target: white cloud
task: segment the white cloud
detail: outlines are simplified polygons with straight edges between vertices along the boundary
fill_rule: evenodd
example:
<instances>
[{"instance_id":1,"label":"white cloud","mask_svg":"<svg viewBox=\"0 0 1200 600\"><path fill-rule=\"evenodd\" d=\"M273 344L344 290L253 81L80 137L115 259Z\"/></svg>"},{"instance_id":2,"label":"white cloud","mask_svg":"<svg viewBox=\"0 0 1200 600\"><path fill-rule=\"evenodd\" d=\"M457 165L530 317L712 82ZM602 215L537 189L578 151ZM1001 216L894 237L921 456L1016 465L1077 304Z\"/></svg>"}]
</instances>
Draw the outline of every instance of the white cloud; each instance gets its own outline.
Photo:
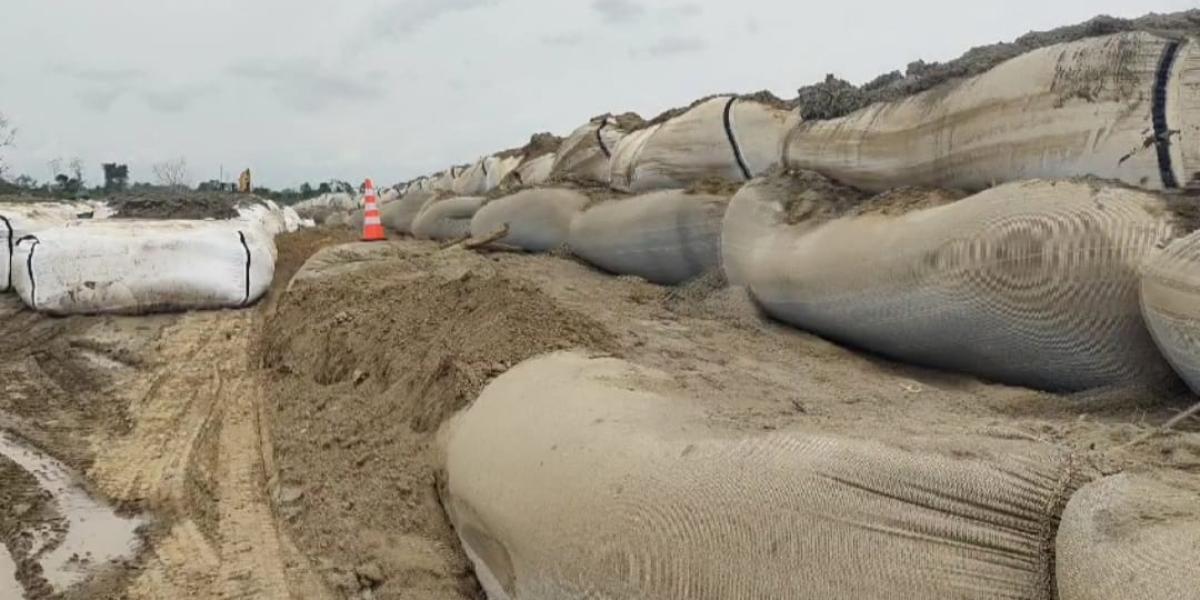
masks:
<instances>
[{"instance_id":1,"label":"white cloud","mask_svg":"<svg viewBox=\"0 0 1200 600\"><path fill-rule=\"evenodd\" d=\"M599 13L604 20L610 23L620 24L629 23L639 20L645 12L644 7L630 0L593 0L591 5L594 10Z\"/></svg>"},{"instance_id":2,"label":"white cloud","mask_svg":"<svg viewBox=\"0 0 1200 600\"><path fill-rule=\"evenodd\" d=\"M326 179L400 181L524 143L535 130L566 134L595 114L633 110L648 117L714 92L770 90L783 97L831 72L859 83L918 59L946 61L975 46L1080 21L1102 12L1125 17L1194 7L1194 0L1083 0L964 3L947 0L913 0L903 4L858 0L814 4L783 0L333 0L207 0L203 2L121 0L122 11L102 2L72 2L70 11L46 0L4 0L4 19L0 21L0 55L11 57L0 74L0 109L19 130L16 146L3 155L14 172L44 177L46 156L81 156L98 182L100 162L128 162L135 177L149 177L149 163L184 154L198 179L253 168L258 181L276 187ZM349 39L366 41L356 52L343 52Z\"/></svg>"},{"instance_id":3,"label":"white cloud","mask_svg":"<svg viewBox=\"0 0 1200 600\"><path fill-rule=\"evenodd\" d=\"M700 52L707 48L708 44L704 39L697 37L666 36L643 49L640 53L653 57L669 57Z\"/></svg>"},{"instance_id":4,"label":"white cloud","mask_svg":"<svg viewBox=\"0 0 1200 600\"><path fill-rule=\"evenodd\" d=\"M374 11L368 17L370 32L376 36L403 36L417 32L438 19L450 13L467 11L493 4L495 0L402 0L385 6Z\"/></svg>"},{"instance_id":5,"label":"white cloud","mask_svg":"<svg viewBox=\"0 0 1200 600\"><path fill-rule=\"evenodd\" d=\"M291 108L305 112L317 112L336 105L340 106L379 99L383 94L382 87L345 75L343 70L326 67L314 58L294 58L280 60L266 59L248 60L232 65L227 72L243 80L242 86L264 86L274 92L278 100Z\"/></svg>"}]
</instances>

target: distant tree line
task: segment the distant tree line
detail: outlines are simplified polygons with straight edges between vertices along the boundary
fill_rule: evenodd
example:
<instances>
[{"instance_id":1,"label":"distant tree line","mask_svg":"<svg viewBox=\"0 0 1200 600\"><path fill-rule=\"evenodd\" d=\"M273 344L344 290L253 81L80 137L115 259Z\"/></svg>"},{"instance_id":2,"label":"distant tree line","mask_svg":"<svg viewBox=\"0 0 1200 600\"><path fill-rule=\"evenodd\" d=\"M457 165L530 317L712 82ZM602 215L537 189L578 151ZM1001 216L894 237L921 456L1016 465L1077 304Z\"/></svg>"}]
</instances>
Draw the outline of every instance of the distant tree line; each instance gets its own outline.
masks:
<instances>
[{"instance_id":1,"label":"distant tree line","mask_svg":"<svg viewBox=\"0 0 1200 600\"><path fill-rule=\"evenodd\" d=\"M84 174L84 164L80 158L68 160L56 159L49 161L48 166L53 177L44 183L25 173L9 180L0 169L0 193L28 195L38 197L61 199L99 198L112 194L158 190L213 192L234 192L236 184L214 180L205 181L192 188L189 181L186 161L181 158L151 165L154 183L132 181L129 166L124 163L110 162L101 164L104 179L103 183L88 187ZM354 193L354 187L345 181L333 180L315 185L305 182L300 187L277 190L259 186L252 190L255 195L289 205L324 194L336 192Z\"/></svg>"}]
</instances>

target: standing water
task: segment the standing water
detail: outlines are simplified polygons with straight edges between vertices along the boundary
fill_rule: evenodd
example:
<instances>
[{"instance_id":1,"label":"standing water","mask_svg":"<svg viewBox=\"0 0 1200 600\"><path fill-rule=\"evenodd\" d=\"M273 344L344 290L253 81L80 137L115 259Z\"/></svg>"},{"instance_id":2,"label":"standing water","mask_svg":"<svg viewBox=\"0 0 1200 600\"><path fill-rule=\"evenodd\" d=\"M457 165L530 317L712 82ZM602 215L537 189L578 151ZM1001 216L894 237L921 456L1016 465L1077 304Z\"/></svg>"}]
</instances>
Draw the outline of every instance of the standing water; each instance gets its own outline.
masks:
<instances>
[{"instance_id":1,"label":"standing water","mask_svg":"<svg viewBox=\"0 0 1200 600\"><path fill-rule=\"evenodd\" d=\"M140 544L135 530L144 522L137 518L128 519L115 514L111 508L95 500L76 482L69 469L60 462L0 431L0 453L34 476L40 487L52 496L59 512L65 520L66 533L58 537L50 527L37 532L33 555L42 566L45 578L56 591L61 592L84 580L91 568L132 556ZM0 558L0 592L5 592L8 584L5 574L13 563L6 551ZM12 597L1 593L4 598Z\"/></svg>"}]
</instances>

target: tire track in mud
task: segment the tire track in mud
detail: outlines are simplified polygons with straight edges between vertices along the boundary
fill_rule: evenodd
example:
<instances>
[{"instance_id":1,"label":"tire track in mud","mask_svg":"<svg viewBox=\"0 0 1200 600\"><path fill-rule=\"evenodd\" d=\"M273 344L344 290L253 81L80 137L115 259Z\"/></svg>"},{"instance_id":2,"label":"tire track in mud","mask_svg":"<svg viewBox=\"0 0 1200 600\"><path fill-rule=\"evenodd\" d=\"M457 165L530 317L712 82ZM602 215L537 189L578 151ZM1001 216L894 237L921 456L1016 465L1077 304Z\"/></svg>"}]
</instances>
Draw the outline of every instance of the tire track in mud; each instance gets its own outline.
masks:
<instances>
[{"instance_id":1,"label":"tire track in mud","mask_svg":"<svg viewBox=\"0 0 1200 600\"><path fill-rule=\"evenodd\" d=\"M97 459L90 475L105 494L124 504L154 511L170 525L146 557L143 569L126 593L132 598L291 598L290 581L304 586L293 595L308 598L327 596L309 573L309 567L277 528L266 490L266 474L259 419L262 396L261 383L249 360L258 314L257 310L190 313L165 331L153 367L118 386L124 392L114 401L127 401L133 424L131 434L96 449ZM201 462L210 442L217 458L215 469L205 467ZM190 489L196 478L212 478L207 492ZM205 432L215 432L211 441L205 440Z\"/></svg>"}]
</instances>

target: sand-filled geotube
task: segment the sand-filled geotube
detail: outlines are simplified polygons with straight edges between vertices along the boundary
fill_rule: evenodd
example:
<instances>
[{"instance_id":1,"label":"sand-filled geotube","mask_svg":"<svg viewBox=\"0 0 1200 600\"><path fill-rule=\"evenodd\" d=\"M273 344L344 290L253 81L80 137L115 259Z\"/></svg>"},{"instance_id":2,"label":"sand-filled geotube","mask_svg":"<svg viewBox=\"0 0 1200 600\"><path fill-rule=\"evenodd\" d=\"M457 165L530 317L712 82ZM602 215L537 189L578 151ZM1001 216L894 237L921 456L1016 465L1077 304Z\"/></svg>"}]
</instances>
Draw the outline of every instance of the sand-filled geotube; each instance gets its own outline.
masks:
<instances>
[{"instance_id":1,"label":"sand-filled geotube","mask_svg":"<svg viewBox=\"0 0 1200 600\"><path fill-rule=\"evenodd\" d=\"M13 279L12 275L13 255L17 240L45 229L55 227L75 217L75 213L66 205L49 205L45 204L31 205L1 204L0 209L0 292L9 291L12 287Z\"/></svg>"},{"instance_id":2,"label":"sand-filled geotube","mask_svg":"<svg viewBox=\"0 0 1200 600\"><path fill-rule=\"evenodd\" d=\"M618 116L604 115L591 120L571 133L563 142L555 156L551 174L551 178L608 184L610 180L610 158L622 139L633 129L642 124L641 119L632 113Z\"/></svg>"},{"instance_id":3,"label":"sand-filled geotube","mask_svg":"<svg viewBox=\"0 0 1200 600\"><path fill-rule=\"evenodd\" d=\"M505 228L507 232L498 242L533 252L548 252L566 244L572 221L589 202L588 196L577 191L561 188L537 188L522 191L489 202L476 212L471 221L470 232L473 237L482 238Z\"/></svg>"},{"instance_id":4,"label":"sand-filled geotube","mask_svg":"<svg viewBox=\"0 0 1200 600\"><path fill-rule=\"evenodd\" d=\"M1200 393L1200 233L1193 234L1173 242L1164 249L1156 252L1147 260L1142 273L1141 299L1145 320L1156 342L1166 358L1194 392Z\"/></svg>"},{"instance_id":5,"label":"sand-filled geotube","mask_svg":"<svg viewBox=\"0 0 1200 600\"><path fill-rule=\"evenodd\" d=\"M746 181L779 161L779 144L786 131L788 110L754 99L731 96L719 96L698 103L687 111L633 133L620 145L611 163L611 181L614 186L625 191L638 192L685 187L700 180L717 177L732 181Z\"/></svg>"},{"instance_id":6,"label":"sand-filled geotube","mask_svg":"<svg viewBox=\"0 0 1200 600\"><path fill-rule=\"evenodd\" d=\"M936 194L920 197L888 195L820 213L790 190L786 176L749 183L732 199L723 230L723 255L730 281L747 287L767 312L781 320L842 343L912 363L976 374L1004 382L1044 389L1075 390L1140 382L1161 382L1172 377L1144 325L1139 304L1139 267L1155 248L1177 237L1186 225L1159 196L1125 187L1089 181L1033 181L1004 185L961 200Z\"/></svg>"},{"instance_id":7,"label":"sand-filled geotube","mask_svg":"<svg viewBox=\"0 0 1200 600\"><path fill-rule=\"evenodd\" d=\"M527 361L494 380L471 407L449 422L438 437L446 468L443 503L490 599L630 598L682 599L699 598L1052 598L1052 547L1057 518L1079 475L1073 455L1051 444L976 436L890 439L884 434L862 439L805 431L739 433L714 427L669 375L610 358L591 358L581 352L565 352Z\"/></svg>"},{"instance_id":8,"label":"sand-filled geotube","mask_svg":"<svg viewBox=\"0 0 1200 600\"><path fill-rule=\"evenodd\" d=\"M1195 180L1200 167L1200 49L1194 41L1177 41L1142 32L1129 32L1041 48L1009 60L980 75L952 81L903 100L876 104L838 119L804 122L789 133L783 148L783 161L788 167L812 169L856 187L877 191L905 185L944 186L976 191L995 184L1024 179L1091 175L1119 180L1149 189L1182 188Z\"/></svg>"},{"instance_id":9,"label":"sand-filled geotube","mask_svg":"<svg viewBox=\"0 0 1200 600\"><path fill-rule=\"evenodd\" d=\"M414 220L425 206L435 200L440 198L443 193L439 192L414 190L408 192L396 201L381 208L381 222L388 229L394 232L404 234L411 234Z\"/></svg>"},{"instance_id":10,"label":"sand-filled geotube","mask_svg":"<svg viewBox=\"0 0 1200 600\"><path fill-rule=\"evenodd\" d=\"M1060 600L1107 600L1114 599L1165 600L1200 600L1200 476L1160 471L1159 473L1127 473L1107 478L1085 487L1073 496L1064 513L1057 539L1057 575Z\"/></svg>"},{"instance_id":11,"label":"sand-filled geotube","mask_svg":"<svg viewBox=\"0 0 1200 600\"><path fill-rule=\"evenodd\" d=\"M412 225L412 234L419 239L448 240L469 236L472 217L487 201L481 197L453 197L429 202L414 219Z\"/></svg>"},{"instance_id":12,"label":"sand-filled geotube","mask_svg":"<svg viewBox=\"0 0 1200 600\"><path fill-rule=\"evenodd\" d=\"M680 283L719 268L720 260L720 232L728 197L677 190L669 190L602 202L591 207L578 216L571 225L568 245L572 253L597 267L616 274L638 276L655 283L670 284Z\"/></svg>"},{"instance_id":13,"label":"sand-filled geotube","mask_svg":"<svg viewBox=\"0 0 1200 600\"><path fill-rule=\"evenodd\" d=\"M555 158L555 154L551 153L532 158L526 158L508 174L506 178L517 185L535 185L544 183L549 179Z\"/></svg>"},{"instance_id":14,"label":"sand-filled geotube","mask_svg":"<svg viewBox=\"0 0 1200 600\"><path fill-rule=\"evenodd\" d=\"M13 254L12 286L28 308L56 315L112 313L137 314L186 310L245 307L256 302L266 291L274 275L276 251L272 236L256 224L240 222L162 221L76 221L17 239Z\"/></svg>"},{"instance_id":15,"label":"sand-filled geotube","mask_svg":"<svg viewBox=\"0 0 1200 600\"><path fill-rule=\"evenodd\" d=\"M461 171L454 180L451 191L457 195L472 196L480 195L486 193L488 190L487 184L488 174L486 158L475 162Z\"/></svg>"}]
</instances>

